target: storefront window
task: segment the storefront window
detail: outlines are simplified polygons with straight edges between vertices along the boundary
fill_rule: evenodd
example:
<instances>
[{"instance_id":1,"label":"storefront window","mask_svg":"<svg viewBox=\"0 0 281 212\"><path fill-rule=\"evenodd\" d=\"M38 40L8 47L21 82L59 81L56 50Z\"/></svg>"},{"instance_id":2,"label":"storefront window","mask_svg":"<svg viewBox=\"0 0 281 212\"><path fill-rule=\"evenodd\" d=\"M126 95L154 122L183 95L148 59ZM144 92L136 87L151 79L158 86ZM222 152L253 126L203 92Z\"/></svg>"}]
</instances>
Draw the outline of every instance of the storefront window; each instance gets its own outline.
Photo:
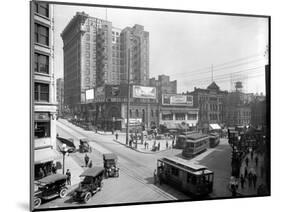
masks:
<instances>
[{"instance_id":1,"label":"storefront window","mask_svg":"<svg viewBox=\"0 0 281 212\"><path fill-rule=\"evenodd\" d=\"M50 122L49 113L35 113L35 120L34 133L35 138L39 138L50 137Z\"/></svg>"},{"instance_id":2,"label":"storefront window","mask_svg":"<svg viewBox=\"0 0 281 212\"><path fill-rule=\"evenodd\" d=\"M39 138L50 137L50 123L49 121L47 122L35 122L35 138Z\"/></svg>"},{"instance_id":3,"label":"storefront window","mask_svg":"<svg viewBox=\"0 0 281 212\"><path fill-rule=\"evenodd\" d=\"M173 114L162 114L162 120L173 120Z\"/></svg>"},{"instance_id":4,"label":"storefront window","mask_svg":"<svg viewBox=\"0 0 281 212\"><path fill-rule=\"evenodd\" d=\"M185 120L185 114L183 113L178 113L176 114L175 115L175 119L178 120Z\"/></svg>"},{"instance_id":5,"label":"storefront window","mask_svg":"<svg viewBox=\"0 0 281 212\"><path fill-rule=\"evenodd\" d=\"M188 120L196 120L197 118L197 114L188 114Z\"/></svg>"}]
</instances>

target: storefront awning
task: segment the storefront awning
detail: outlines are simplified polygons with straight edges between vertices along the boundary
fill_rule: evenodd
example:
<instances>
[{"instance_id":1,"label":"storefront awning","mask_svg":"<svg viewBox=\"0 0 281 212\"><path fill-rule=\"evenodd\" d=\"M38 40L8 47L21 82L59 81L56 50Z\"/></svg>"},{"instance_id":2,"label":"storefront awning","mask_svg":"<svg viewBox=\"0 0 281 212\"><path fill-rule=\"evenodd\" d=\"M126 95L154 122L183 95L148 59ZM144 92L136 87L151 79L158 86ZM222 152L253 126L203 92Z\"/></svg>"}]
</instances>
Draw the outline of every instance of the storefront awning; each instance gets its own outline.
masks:
<instances>
[{"instance_id":1,"label":"storefront awning","mask_svg":"<svg viewBox=\"0 0 281 212\"><path fill-rule=\"evenodd\" d=\"M45 149L41 149L35 150L34 159L35 164L45 163L51 161L58 159L60 156L60 154L56 151L54 149L48 148L43 148Z\"/></svg>"},{"instance_id":2,"label":"storefront awning","mask_svg":"<svg viewBox=\"0 0 281 212\"><path fill-rule=\"evenodd\" d=\"M209 125L211 130L219 130L222 128L217 124L211 124Z\"/></svg>"},{"instance_id":3,"label":"storefront awning","mask_svg":"<svg viewBox=\"0 0 281 212\"><path fill-rule=\"evenodd\" d=\"M189 111L186 113L191 114L196 114L194 115L198 114L198 111Z\"/></svg>"},{"instance_id":4,"label":"storefront awning","mask_svg":"<svg viewBox=\"0 0 281 212\"><path fill-rule=\"evenodd\" d=\"M175 123L171 122L168 122L164 123L164 124L167 129L177 129L178 127Z\"/></svg>"}]
</instances>

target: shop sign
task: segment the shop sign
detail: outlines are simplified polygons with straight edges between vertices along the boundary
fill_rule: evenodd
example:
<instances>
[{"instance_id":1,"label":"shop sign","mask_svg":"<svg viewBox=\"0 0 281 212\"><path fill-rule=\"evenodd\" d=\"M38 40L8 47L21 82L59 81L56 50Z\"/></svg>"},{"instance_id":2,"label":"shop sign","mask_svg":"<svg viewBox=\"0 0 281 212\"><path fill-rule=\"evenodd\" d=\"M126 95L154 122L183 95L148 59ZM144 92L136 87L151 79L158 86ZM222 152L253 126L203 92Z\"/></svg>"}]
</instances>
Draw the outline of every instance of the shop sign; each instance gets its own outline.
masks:
<instances>
[{"instance_id":1,"label":"shop sign","mask_svg":"<svg viewBox=\"0 0 281 212\"><path fill-rule=\"evenodd\" d=\"M86 90L86 101L89 101L94 99L94 89L93 88L91 89Z\"/></svg>"},{"instance_id":2,"label":"shop sign","mask_svg":"<svg viewBox=\"0 0 281 212\"><path fill-rule=\"evenodd\" d=\"M129 121L129 125L141 125L142 121L142 119L140 118L130 118ZM127 124L127 119L124 119L125 124Z\"/></svg>"},{"instance_id":3,"label":"shop sign","mask_svg":"<svg viewBox=\"0 0 281 212\"><path fill-rule=\"evenodd\" d=\"M49 121L50 120L49 113L37 113L36 111L35 116L35 120L38 121L38 120L43 121Z\"/></svg>"}]
</instances>

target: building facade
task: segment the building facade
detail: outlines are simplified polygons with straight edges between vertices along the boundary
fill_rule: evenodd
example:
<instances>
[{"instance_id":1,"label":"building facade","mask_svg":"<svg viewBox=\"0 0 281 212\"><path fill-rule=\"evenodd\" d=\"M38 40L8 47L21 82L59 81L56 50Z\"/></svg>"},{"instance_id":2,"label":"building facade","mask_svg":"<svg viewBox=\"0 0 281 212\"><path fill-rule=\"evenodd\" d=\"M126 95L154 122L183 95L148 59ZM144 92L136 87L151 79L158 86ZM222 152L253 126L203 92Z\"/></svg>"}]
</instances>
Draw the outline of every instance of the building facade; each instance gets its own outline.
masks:
<instances>
[{"instance_id":1,"label":"building facade","mask_svg":"<svg viewBox=\"0 0 281 212\"><path fill-rule=\"evenodd\" d=\"M226 97L225 106L225 122L227 126L246 126L250 125L251 121L251 109L250 104L253 100L254 99L253 94L248 94L243 92L243 87L242 82L236 82L235 84L236 91L228 93Z\"/></svg>"},{"instance_id":2,"label":"building facade","mask_svg":"<svg viewBox=\"0 0 281 212\"><path fill-rule=\"evenodd\" d=\"M227 94L227 91L221 91L218 85L214 82L212 82L206 89L194 88L194 90L190 94L193 96L194 106L199 108L199 118L198 129L200 129L204 131L208 131L210 123L211 124L220 124L218 125L224 124L225 120L224 114L225 112L225 98Z\"/></svg>"},{"instance_id":3,"label":"building facade","mask_svg":"<svg viewBox=\"0 0 281 212\"><path fill-rule=\"evenodd\" d=\"M121 31L121 51L122 56L120 74L120 83L127 83L128 79L128 67L130 71L130 83L134 84L143 85L148 85L149 81L149 32L145 31L143 26L139 25L135 25L132 27L127 27Z\"/></svg>"},{"instance_id":4,"label":"building facade","mask_svg":"<svg viewBox=\"0 0 281 212\"><path fill-rule=\"evenodd\" d=\"M34 61L32 65L33 83L34 93L31 95L34 103L33 112L34 110L34 145L35 153L34 157L35 167L35 179L39 178L39 169L42 169L46 175L50 173L51 163L59 156L55 149L56 147L56 113L57 109L56 100L56 94L54 72L54 41L53 36L54 32L53 11L53 6L45 3L32 2L31 7L33 12L32 25L32 30L33 36L31 44L31 51Z\"/></svg>"},{"instance_id":5,"label":"building facade","mask_svg":"<svg viewBox=\"0 0 281 212\"><path fill-rule=\"evenodd\" d=\"M194 108L193 100L193 96L189 95L181 94L164 94L163 93L162 98L160 105L160 115L159 124L160 126L164 126L169 129L193 129L193 130L197 129L199 114L199 109L195 107Z\"/></svg>"},{"instance_id":6,"label":"building facade","mask_svg":"<svg viewBox=\"0 0 281 212\"><path fill-rule=\"evenodd\" d=\"M127 107L128 85L124 84L118 85L107 85L98 88L96 92L95 103L96 106L95 111L95 120L94 125L101 129L108 130L120 130L125 131L126 127L127 119ZM158 108L158 103L157 99L145 99L133 98L133 85L130 85L130 95L129 122L132 126L129 128L134 129L138 124L138 127L146 128L150 128L153 126L157 126L159 113Z\"/></svg>"},{"instance_id":7,"label":"building facade","mask_svg":"<svg viewBox=\"0 0 281 212\"><path fill-rule=\"evenodd\" d=\"M63 48L64 54L64 93L65 103L69 108L73 114L81 112L82 105L86 103L85 94L86 90L94 88L96 86L96 82L107 82L108 73L111 68L111 58L110 54L111 50L111 23L104 20L92 17L83 12L77 12L67 25L61 34L64 44Z\"/></svg>"},{"instance_id":8,"label":"building facade","mask_svg":"<svg viewBox=\"0 0 281 212\"><path fill-rule=\"evenodd\" d=\"M133 27L127 27L122 30L115 27L108 21L92 17L83 12L77 12L67 25L61 34L64 45L64 87L65 105L68 106L72 114L80 118L81 114L86 114L88 108L85 97L86 90L94 88L102 87L106 85L118 85L123 83L127 83L128 64L130 64L130 71L131 83L138 84L147 84L149 77L149 33L143 30L143 26L137 25Z\"/></svg>"},{"instance_id":9,"label":"building facade","mask_svg":"<svg viewBox=\"0 0 281 212\"><path fill-rule=\"evenodd\" d=\"M56 81L56 98L58 106L57 109L57 114L60 116L62 116L64 112L64 86L64 82L63 78L58 78Z\"/></svg>"}]
</instances>

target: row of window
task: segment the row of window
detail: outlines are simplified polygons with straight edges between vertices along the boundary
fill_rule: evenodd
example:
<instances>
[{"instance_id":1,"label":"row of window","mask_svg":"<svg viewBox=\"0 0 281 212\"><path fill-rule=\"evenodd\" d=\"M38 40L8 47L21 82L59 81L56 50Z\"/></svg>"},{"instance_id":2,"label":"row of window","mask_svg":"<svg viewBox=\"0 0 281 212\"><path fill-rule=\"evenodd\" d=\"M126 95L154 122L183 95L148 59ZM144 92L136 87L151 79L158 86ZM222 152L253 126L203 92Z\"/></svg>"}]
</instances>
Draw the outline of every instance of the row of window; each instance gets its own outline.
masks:
<instances>
[{"instance_id":1,"label":"row of window","mask_svg":"<svg viewBox=\"0 0 281 212\"><path fill-rule=\"evenodd\" d=\"M173 120L173 114L162 114L162 120ZM185 116L186 115L182 113L182 114L180 113L179 114L175 114L175 120L186 120ZM195 114L188 114L187 116L187 120L195 120L197 119L197 115Z\"/></svg>"},{"instance_id":2,"label":"row of window","mask_svg":"<svg viewBox=\"0 0 281 212\"><path fill-rule=\"evenodd\" d=\"M158 117L158 113L156 109L155 111L155 113L152 109L151 112L150 116L153 117L154 117L155 114L156 116L157 117ZM135 111L135 117L139 117L140 116L139 111L137 108ZM130 113L130 117L134 116L133 115L133 113L131 109L129 112ZM142 116L144 116L145 112L144 108L142 111Z\"/></svg>"}]
</instances>

